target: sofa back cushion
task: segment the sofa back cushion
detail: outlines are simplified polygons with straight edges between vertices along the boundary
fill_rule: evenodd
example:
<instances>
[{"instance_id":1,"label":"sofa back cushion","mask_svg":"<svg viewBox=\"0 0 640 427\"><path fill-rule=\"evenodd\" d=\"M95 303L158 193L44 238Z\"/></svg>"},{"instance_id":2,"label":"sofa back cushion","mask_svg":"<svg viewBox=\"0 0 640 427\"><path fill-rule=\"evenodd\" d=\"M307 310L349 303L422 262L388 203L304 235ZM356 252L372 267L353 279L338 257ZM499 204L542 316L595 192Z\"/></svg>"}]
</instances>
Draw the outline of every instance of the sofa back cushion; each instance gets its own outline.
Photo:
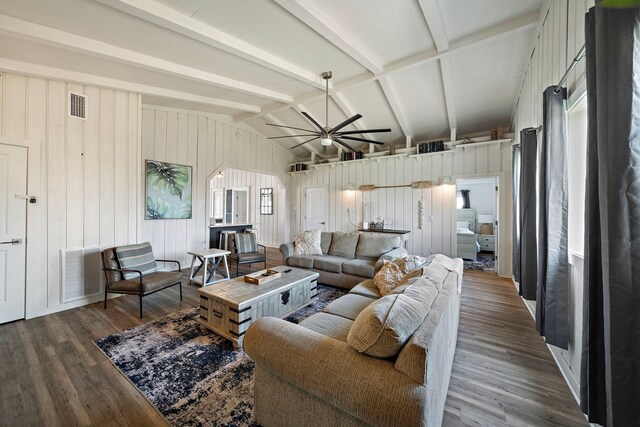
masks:
<instances>
[{"instance_id":1,"label":"sofa back cushion","mask_svg":"<svg viewBox=\"0 0 640 427\"><path fill-rule=\"evenodd\" d=\"M321 232L321 246L322 254L326 256L329 252L332 241L332 237L333 233L329 232Z\"/></svg>"},{"instance_id":2,"label":"sofa back cushion","mask_svg":"<svg viewBox=\"0 0 640 427\"><path fill-rule=\"evenodd\" d=\"M362 233L358 242L355 256L360 259L377 260L379 257L393 249L400 247L402 243L401 238L397 235L388 235L377 233Z\"/></svg>"},{"instance_id":3,"label":"sofa back cushion","mask_svg":"<svg viewBox=\"0 0 640 427\"><path fill-rule=\"evenodd\" d=\"M148 241L144 243L117 247L115 249L121 269L126 269L139 270L143 275L155 272L157 269L156 261L153 254L151 245ZM140 277L137 273L131 273L126 272L122 274L126 280L133 279Z\"/></svg>"},{"instance_id":4,"label":"sofa back cushion","mask_svg":"<svg viewBox=\"0 0 640 427\"><path fill-rule=\"evenodd\" d=\"M334 256L352 259L355 258L356 247L360 236L358 233L350 233L334 232L332 238L331 245L328 254Z\"/></svg>"},{"instance_id":5,"label":"sofa back cushion","mask_svg":"<svg viewBox=\"0 0 640 427\"><path fill-rule=\"evenodd\" d=\"M348 343L356 350L367 355L380 358L386 358L396 356L418 328L422 324L439 292L437 288L425 278L421 278L402 293L389 294L373 302L359 313L348 335Z\"/></svg>"}]
</instances>

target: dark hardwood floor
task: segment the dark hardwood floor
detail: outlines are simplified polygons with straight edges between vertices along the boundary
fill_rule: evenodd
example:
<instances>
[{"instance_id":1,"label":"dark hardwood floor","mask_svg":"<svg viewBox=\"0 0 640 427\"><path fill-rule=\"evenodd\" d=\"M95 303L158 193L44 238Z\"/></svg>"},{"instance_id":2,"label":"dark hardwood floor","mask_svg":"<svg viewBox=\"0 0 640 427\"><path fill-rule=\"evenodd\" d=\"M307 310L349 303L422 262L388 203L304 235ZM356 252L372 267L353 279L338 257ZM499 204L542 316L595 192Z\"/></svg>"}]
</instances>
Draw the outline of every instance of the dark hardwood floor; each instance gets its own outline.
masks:
<instances>
[{"instance_id":1,"label":"dark hardwood floor","mask_svg":"<svg viewBox=\"0 0 640 427\"><path fill-rule=\"evenodd\" d=\"M180 303L177 288L172 288L144 298L144 319L138 319L137 297L125 296L110 300L106 310L98 303L34 319L0 325L0 425L15 426L131 425L140 426L166 425L163 418L93 344L93 340L142 324L198 303L197 286L185 285L184 300ZM487 273L465 272L458 342L443 425L451 426L488 425L492 426L511 425L587 425L544 343L535 330L533 321L510 281ZM268 267L281 264L281 256L277 249L268 249ZM240 269L241 274L250 271L246 266Z\"/></svg>"}]
</instances>

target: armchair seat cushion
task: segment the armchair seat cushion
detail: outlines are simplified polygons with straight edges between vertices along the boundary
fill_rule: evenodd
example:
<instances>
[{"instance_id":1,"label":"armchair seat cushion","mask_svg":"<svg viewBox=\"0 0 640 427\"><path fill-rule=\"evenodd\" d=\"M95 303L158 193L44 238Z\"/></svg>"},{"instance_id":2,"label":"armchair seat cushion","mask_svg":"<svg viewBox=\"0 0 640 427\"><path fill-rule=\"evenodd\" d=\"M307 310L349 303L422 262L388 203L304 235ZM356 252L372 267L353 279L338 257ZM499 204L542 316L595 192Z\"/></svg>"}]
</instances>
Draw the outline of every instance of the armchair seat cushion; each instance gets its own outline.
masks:
<instances>
[{"instance_id":1,"label":"armchair seat cushion","mask_svg":"<svg viewBox=\"0 0 640 427\"><path fill-rule=\"evenodd\" d=\"M264 262L266 259L266 255L262 252L252 252L248 253L241 253L236 255L235 258L241 263L260 262Z\"/></svg>"},{"instance_id":2,"label":"armchair seat cushion","mask_svg":"<svg viewBox=\"0 0 640 427\"><path fill-rule=\"evenodd\" d=\"M345 260L344 258L337 256L332 256L325 256L317 257L314 261L314 268L320 270L336 273L342 273L342 265Z\"/></svg>"},{"instance_id":3,"label":"armchair seat cushion","mask_svg":"<svg viewBox=\"0 0 640 427\"><path fill-rule=\"evenodd\" d=\"M363 277L367 277L374 278L374 273L376 260L356 259L345 261L342 265L342 271L347 274L350 274Z\"/></svg>"},{"instance_id":4,"label":"armchair seat cushion","mask_svg":"<svg viewBox=\"0 0 640 427\"><path fill-rule=\"evenodd\" d=\"M287 265L293 267L306 268L310 269L313 268L314 260L319 256L313 255L293 255L286 259Z\"/></svg>"},{"instance_id":5,"label":"armchair seat cushion","mask_svg":"<svg viewBox=\"0 0 640 427\"><path fill-rule=\"evenodd\" d=\"M143 286L143 293L149 293L177 283L182 280L182 275L180 272L156 271L142 276ZM122 280L112 283L109 287L109 291L114 292L121 292L138 293L140 289L139 277L136 273L136 279Z\"/></svg>"}]
</instances>

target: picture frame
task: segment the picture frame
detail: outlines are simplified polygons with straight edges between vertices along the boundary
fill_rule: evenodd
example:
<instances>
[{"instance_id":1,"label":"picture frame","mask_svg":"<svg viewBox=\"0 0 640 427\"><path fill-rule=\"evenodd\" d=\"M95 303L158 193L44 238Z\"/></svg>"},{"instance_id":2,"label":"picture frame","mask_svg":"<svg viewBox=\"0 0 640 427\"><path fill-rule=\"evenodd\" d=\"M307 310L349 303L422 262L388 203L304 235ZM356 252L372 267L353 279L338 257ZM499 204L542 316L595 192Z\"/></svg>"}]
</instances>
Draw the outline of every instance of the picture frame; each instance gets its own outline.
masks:
<instances>
[{"instance_id":1,"label":"picture frame","mask_svg":"<svg viewBox=\"0 0 640 427\"><path fill-rule=\"evenodd\" d=\"M145 177L146 181L145 190L145 220L173 219L192 219L192 166L145 159Z\"/></svg>"}]
</instances>

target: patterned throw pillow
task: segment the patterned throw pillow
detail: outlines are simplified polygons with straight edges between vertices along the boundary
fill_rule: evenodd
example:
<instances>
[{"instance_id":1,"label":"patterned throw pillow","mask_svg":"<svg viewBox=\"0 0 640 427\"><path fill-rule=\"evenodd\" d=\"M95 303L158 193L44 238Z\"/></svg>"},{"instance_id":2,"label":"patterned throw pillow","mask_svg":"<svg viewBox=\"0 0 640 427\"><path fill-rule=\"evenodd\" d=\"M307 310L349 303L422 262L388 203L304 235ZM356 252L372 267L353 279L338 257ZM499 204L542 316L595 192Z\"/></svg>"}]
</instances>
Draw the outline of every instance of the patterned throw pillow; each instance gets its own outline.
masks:
<instances>
[{"instance_id":1,"label":"patterned throw pillow","mask_svg":"<svg viewBox=\"0 0 640 427\"><path fill-rule=\"evenodd\" d=\"M294 255L322 255L321 240L321 230L311 230L309 231L305 231L296 235L294 238Z\"/></svg>"},{"instance_id":2,"label":"patterned throw pillow","mask_svg":"<svg viewBox=\"0 0 640 427\"><path fill-rule=\"evenodd\" d=\"M385 261L381 269L374 277L374 283L378 288L383 296L387 294L397 287L406 283L410 278L422 276L422 267L429 259L415 255L409 255L404 257L394 259L390 261Z\"/></svg>"},{"instance_id":3,"label":"patterned throw pillow","mask_svg":"<svg viewBox=\"0 0 640 427\"><path fill-rule=\"evenodd\" d=\"M149 242L144 243L117 247L115 250L117 255L119 264L122 269L129 269L141 271L143 275L157 271L157 265L153 255L152 248ZM139 278L138 273L126 272L122 274L126 280Z\"/></svg>"}]
</instances>

